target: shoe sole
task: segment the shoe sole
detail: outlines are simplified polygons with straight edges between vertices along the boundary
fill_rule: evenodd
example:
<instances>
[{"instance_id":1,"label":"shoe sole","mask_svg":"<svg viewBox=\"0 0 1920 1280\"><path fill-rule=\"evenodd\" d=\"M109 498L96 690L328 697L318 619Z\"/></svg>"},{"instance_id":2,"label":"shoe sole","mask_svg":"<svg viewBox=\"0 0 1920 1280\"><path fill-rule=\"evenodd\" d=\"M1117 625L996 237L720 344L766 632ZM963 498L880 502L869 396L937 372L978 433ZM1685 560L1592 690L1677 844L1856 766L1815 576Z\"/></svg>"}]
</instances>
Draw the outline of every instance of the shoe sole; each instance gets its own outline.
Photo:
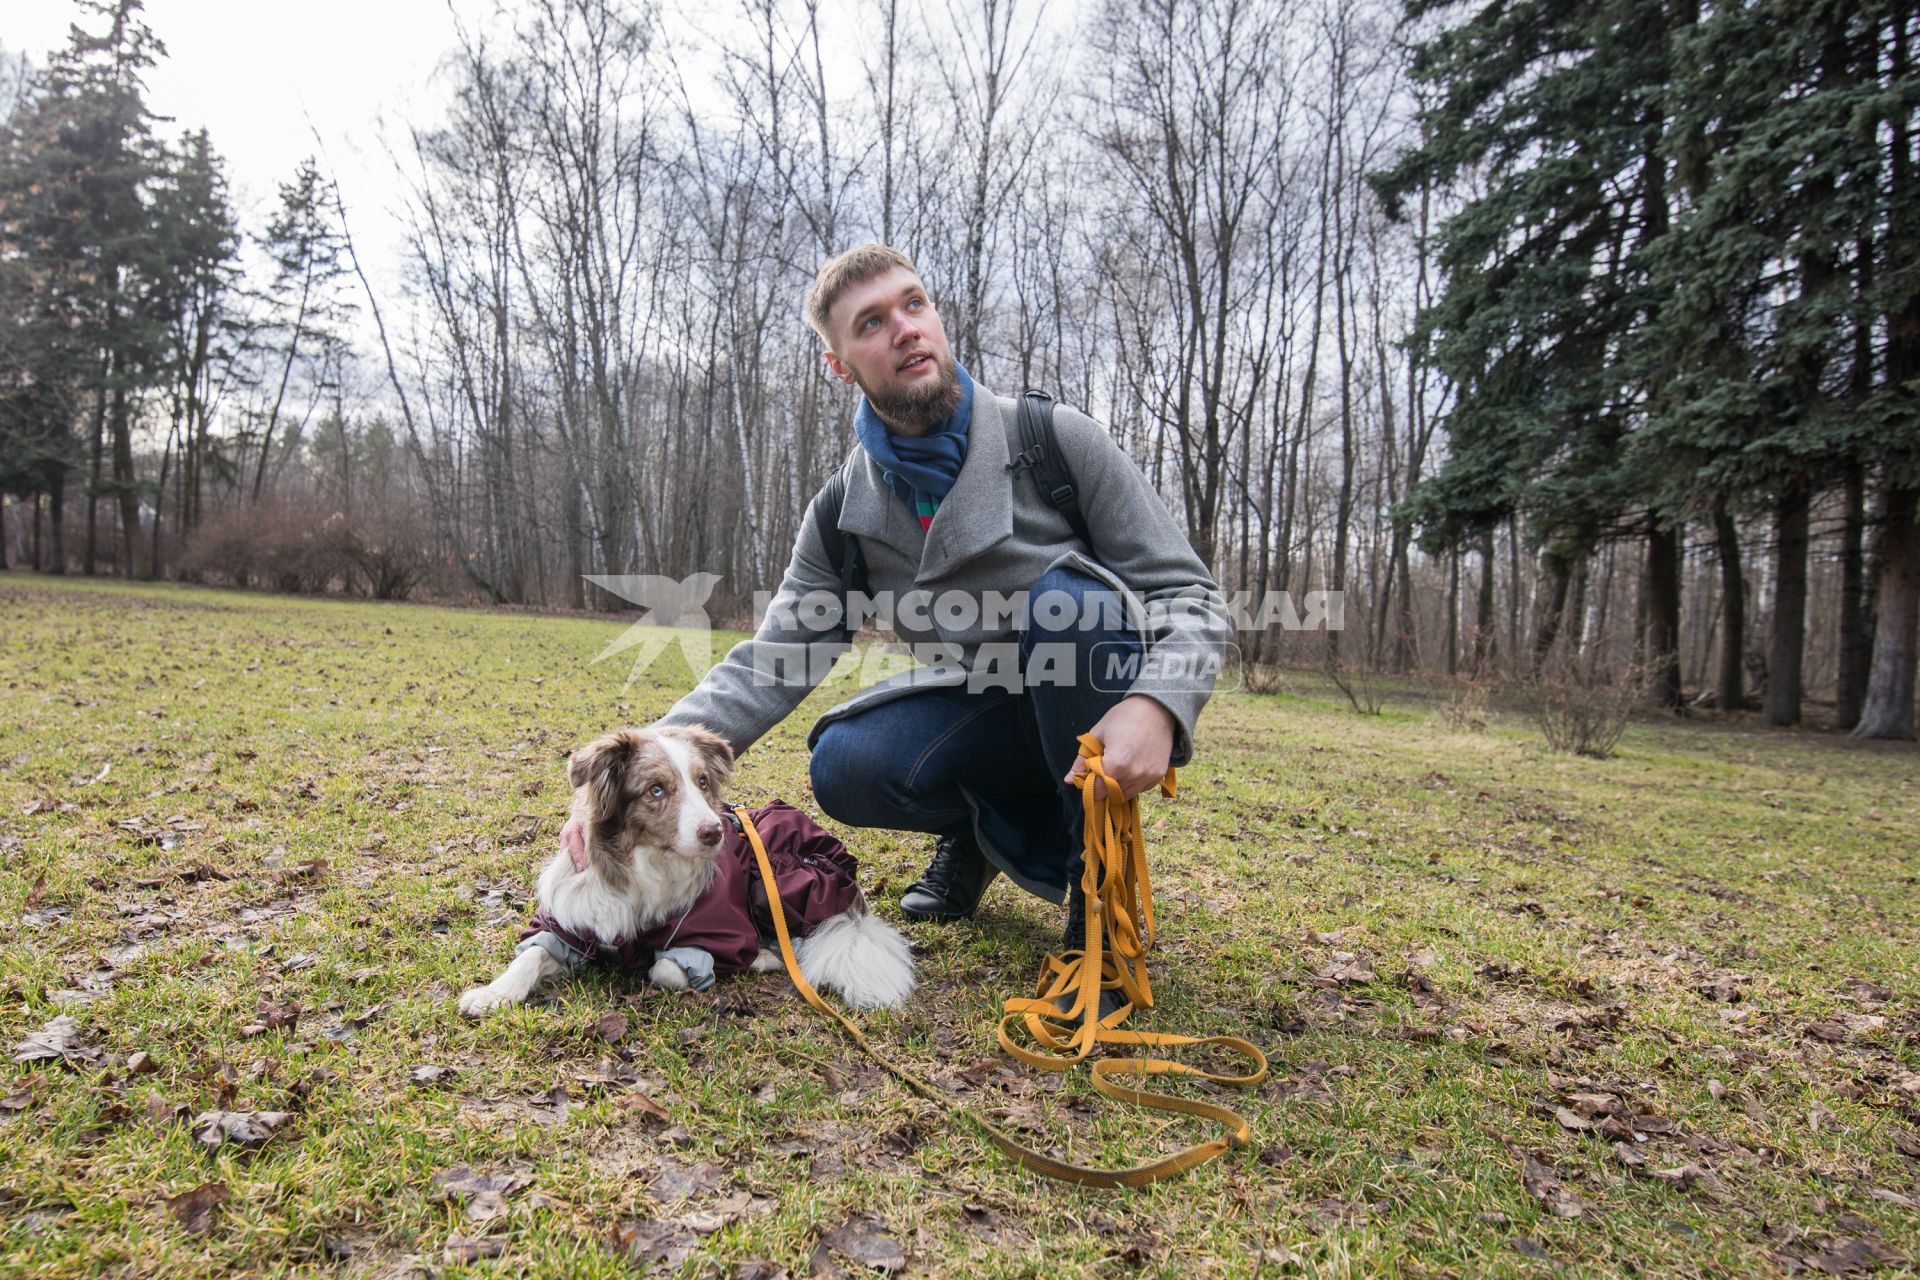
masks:
<instances>
[{"instance_id":1,"label":"shoe sole","mask_svg":"<svg viewBox=\"0 0 1920 1280\"><path fill-rule=\"evenodd\" d=\"M909 920L940 924L954 923L971 918L974 912L959 913L937 912L922 912L907 908L902 904L901 911Z\"/></svg>"}]
</instances>

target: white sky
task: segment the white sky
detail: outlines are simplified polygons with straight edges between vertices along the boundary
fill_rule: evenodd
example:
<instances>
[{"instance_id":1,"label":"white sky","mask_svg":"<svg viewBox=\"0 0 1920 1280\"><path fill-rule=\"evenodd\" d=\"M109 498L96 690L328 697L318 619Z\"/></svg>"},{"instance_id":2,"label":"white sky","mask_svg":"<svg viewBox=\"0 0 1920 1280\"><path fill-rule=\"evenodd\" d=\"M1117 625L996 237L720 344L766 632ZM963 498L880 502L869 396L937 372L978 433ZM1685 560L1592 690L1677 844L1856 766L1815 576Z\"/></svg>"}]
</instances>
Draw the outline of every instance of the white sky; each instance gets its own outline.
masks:
<instances>
[{"instance_id":1,"label":"white sky","mask_svg":"<svg viewBox=\"0 0 1920 1280\"><path fill-rule=\"evenodd\" d=\"M324 143L323 163L339 180L359 253L386 310L398 310L401 182L383 148L380 125L398 150L406 151L406 125L438 121L446 83L433 75L441 59L455 47L456 12L469 29L493 29L502 5L493 0L331 0L326 6L255 0L146 0L144 18L169 55L146 75L149 109L173 120L158 127L169 137L205 126L224 161L241 225L252 234L262 231L277 199L277 183L291 178L300 159L316 151L315 130ZM51 51L66 46L69 25L83 16L71 0L0 0L0 47L10 54L25 51L42 67ZM669 37L682 46L704 43L738 12L731 0L667 0ZM823 25L829 83L845 94L861 83L860 61L847 32L833 30L849 16L850 0L841 0ZM373 328L363 309L360 322L369 337ZM88 17L84 25L97 32L104 24Z\"/></svg>"},{"instance_id":2,"label":"white sky","mask_svg":"<svg viewBox=\"0 0 1920 1280\"><path fill-rule=\"evenodd\" d=\"M171 135L206 126L216 151L226 159L234 202L246 228L260 230L276 198L276 183L290 178L300 159L317 148L312 135L317 127L356 222L356 238L367 242L363 252L388 267L395 247L394 225L384 210L396 202L397 185L375 132L375 119L383 113L394 121L436 115L440 95L430 80L435 64L454 43L454 19L445 0L335 0L327 6L221 2L217 0L147 0L145 18L169 53L147 76L149 108L175 120L159 127ZM43 67L49 51L66 46L68 26L81 15L69 0L10 0L0 7L0 41L10 53L25 50ZM461 12L477 15L492 6L459 0Z\"/></svg>"},{"instance_id":3,"label":"white sky","mask_svg":"<svg viewBox=\"0 0 1920 1280\"><path fill-rule=\"evenodd\" d=\"M305 155L320 153L323 169L339 179L356 247L391 327L406 325L401 310L403 184L381 138L407 155L407 126L439 123L449 77L435 77L440 61L456 47L455 22L479 32L511 27L519 0L331 0L324 6L279 0L146 0L144 18L168 52L146 75L149 108L168 120L156 126L169 138L204 126L223 160L239 225L252 235L265 229L283 183ZM682 61L696 103L708 91L712 108L727 109L715 77L714 38L738 11L732 0L664 0L664 28ZM69 25L84 16L71 0L0 0L0 49L26 53L43 68L50 53L65 47ZM822 42L836 94L860 93L860 34L864 0L829 0L822 8ZM1076 5L1020 5L1021 30L1038 15L1057 41ZM354 326L363 358L375 353L371 316L362 306ZM950 29L929 34L914 18L907 38L951 42ZM928 21L943 21L946 7L932 4ZM83 25L98 32L105 24L88 14Z\"/></svg>"}]
</instances>

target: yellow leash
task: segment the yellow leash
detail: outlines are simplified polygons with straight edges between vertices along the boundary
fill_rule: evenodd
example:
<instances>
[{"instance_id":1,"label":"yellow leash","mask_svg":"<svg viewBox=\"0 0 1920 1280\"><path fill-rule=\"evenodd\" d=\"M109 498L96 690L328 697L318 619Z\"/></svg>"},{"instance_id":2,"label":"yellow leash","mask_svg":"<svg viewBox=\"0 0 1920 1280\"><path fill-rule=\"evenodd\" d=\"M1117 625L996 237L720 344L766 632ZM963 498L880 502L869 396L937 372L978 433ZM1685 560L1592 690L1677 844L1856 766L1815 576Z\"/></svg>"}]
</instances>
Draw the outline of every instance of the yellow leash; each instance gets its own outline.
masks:
<instances>
[{"instance_id":1,"label":"yellow leash","mask_svg":"<svg viewBox=\"0 0 1920 1280\"><path fill-rule=\"evenodd\" d=\"M1102 1094L1141 1106L1211 1119L1226 1128L1225 1136L1137 1166L1113 1170L1073 1164L1032 1149L882 1055L854 1022L825 1002L800 973L773 871L762 840L745 810L735 809L758 862L780 947L791 980L807 1002L836 1021L871 1059L921 1096L980 1127L997 1147L1022 1165L1055 1179L1098 1187L1137 1186L1176 1174L1250 1141L1250 1127L1240 1115L1225 1107L1119 1084L1115 1076L1172 1074L1192 1076L1223 1084L1254 1085L1267 1078L1267 1061L1259 1049L1241 1037L1196 1037L1120 1029L1134 1008L1153 1006L1144 956L1153 939L1152 903L1137 798L1128 801L1102 767L1102 745L1090 734L1078 738L1086 772L1080 780L1085 821L1083 887L1087 906L1085 950L1049 955L1043 963L1035 999L1007 999L998 1035L1003 1048L1022 1061L1042 1070L1065 1071L1090 1054L1096 1044L1161 1047L1216 1044L1243 1055L1254 1068L1242 1075L1218 1074L1162 1058L1112 1057L1093 1063L1093 1085ZM1098 1016L1101 989L1119 989L1127 1002L1103 1020ZM1022 1024L1038 1049L1019 1045L1008 1028ZM1164 795L1175 795L1176 779L1171 769L1160 785ZM1095 780L1106 782L1106 798L1094 797ZM1064 1011L1055 1000L1072 995Z\"/></svg>"}]
</instances>

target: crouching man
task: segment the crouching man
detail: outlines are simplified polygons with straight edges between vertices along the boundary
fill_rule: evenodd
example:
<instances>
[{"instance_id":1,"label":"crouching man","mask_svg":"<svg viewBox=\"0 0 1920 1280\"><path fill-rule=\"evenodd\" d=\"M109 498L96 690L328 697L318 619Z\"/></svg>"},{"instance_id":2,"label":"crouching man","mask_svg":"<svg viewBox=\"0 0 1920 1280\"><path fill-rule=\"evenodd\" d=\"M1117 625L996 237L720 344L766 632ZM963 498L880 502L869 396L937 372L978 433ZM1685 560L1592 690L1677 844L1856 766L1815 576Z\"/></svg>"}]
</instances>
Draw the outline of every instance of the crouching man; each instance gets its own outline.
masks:
<instances>
[{"instance_id":1,"label":"crouching man","mask_svg":"<svg viewBox=\"0 0 1920 1280\"><path fill-rule=\"evenodd\" d=\"M862 393L853 420L858 443L809 507L777 594L756 634L736 647L658 722L703 725L727 738L737 756L787 716L850 644L849 616L830 606L843 595L843 549L856 548L864 568L853 603L871 597L918 663L821 715L808 736L813 797L826 814L849 825L934 833L933 860L900 901L908 917L945 923L972 916L996 874L1068 910L1065 946L1080 946L1085 908L1078 898L1082 830L1077 737L1090 731L1104 747L1104 769L1132 798L1192 756L1194 727L1224 652L1228 626L1222 593L1149 483L1101 425L1065 406L1054 413L1056 450L1077 491L1083 530L1046 500L1020 446L1018 402L977 385L953 358L939 313L910 260L892 248L867 244L822 266L806 299L806 317L823 342L826 368ZM581 832L571 823L562 839L577 851Z\"/></svg>"}]
</instances>

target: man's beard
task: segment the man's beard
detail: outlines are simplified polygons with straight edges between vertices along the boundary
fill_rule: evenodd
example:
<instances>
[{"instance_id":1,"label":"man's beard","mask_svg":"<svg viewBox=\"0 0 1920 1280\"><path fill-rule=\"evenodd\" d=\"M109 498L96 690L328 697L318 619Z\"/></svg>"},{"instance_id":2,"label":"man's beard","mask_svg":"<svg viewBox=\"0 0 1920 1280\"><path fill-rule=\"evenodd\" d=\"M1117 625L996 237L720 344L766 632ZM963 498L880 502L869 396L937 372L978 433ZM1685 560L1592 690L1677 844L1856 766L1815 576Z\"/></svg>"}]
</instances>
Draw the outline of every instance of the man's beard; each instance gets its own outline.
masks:
<instances>
[{"instance_id":1,"label":"man's beard","mask_svg":"<svg viewBox=\"0 0 1920 1280\"><path fill-rule=\"evenodd\" d=\"M935 356L936 378L922 383L878 391L856 372L855 380L880 418L898 434L916 436L928 434L946 422L958 408L962 396L954 361Z\"/></svg>"}]
</instances>

